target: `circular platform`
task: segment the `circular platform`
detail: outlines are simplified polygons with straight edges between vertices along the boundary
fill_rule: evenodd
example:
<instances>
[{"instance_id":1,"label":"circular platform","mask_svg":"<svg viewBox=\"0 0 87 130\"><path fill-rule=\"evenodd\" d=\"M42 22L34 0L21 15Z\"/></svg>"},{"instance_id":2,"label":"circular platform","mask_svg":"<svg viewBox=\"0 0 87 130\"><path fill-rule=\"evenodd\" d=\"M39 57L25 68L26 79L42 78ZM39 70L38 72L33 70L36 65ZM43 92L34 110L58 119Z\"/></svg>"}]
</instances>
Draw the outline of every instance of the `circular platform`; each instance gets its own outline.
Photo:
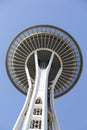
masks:
<instances>
[{"instance_id":1,"label":"circular platform","mask_svg":"<svg viewBox=\"0 0 87 130\"><path fill-rule=\"evenodd\" d=\"M48 87L54 79L60 67L62 66L62 72L55 86L54 93L55 98L61 96L70 90L75 84L78 80L80 76L82 69L82 57L80 49L77 43L72 36L65 31L61 29L54 26L46 25L37 25L39 26L34 26L27 29L22 32L18 35L16 37L9 46L6 58L6 67L8 75L10 79L16 88L26 95L27 94L28 84L25 69L25 63L27 63L31 77L33 85L34 84L35 78L35 69L34 52L37 51L38 55L38 59L40 64L45 63L47 64L49 61L50 56L53 51L55 55L54 56L53 63L49 74Z\"/></svg>"}]
</instances>

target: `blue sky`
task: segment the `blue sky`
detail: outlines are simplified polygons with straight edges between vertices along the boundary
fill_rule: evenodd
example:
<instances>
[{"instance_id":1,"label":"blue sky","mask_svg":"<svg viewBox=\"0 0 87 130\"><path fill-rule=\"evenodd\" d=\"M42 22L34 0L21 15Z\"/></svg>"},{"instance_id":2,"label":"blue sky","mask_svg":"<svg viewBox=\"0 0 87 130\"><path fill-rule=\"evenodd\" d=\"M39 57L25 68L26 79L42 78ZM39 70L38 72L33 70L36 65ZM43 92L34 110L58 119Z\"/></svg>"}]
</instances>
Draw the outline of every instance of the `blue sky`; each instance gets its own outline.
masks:
<instances>
[{"instance_id":1,"label":"blue sky","mask_svg":"<svg viewBox=\"0 0 87 130\"><path fill-rule=\"evenodd\" d=\"M0 130L12 130L12 128L22 107L25 100L25 96L21 94L21 93L17 91L8 78L5 67L5 59L7 50L10 43L17 34L28 27L35 25L42 24L49 24L57 26L67 31L75 38L79 45L81 49L83 56L83 61L84 61L82 74L79 81L78 82L72 90L64 96L58 99L56 99L55 104L56 109L57 117L59 120L61 130L87 130L87 87L86 83L87 75L87 26L87 1L85 0L32 0L14 0L16 1L8 0L0 0Z\"/></svg>"}]
</instances>

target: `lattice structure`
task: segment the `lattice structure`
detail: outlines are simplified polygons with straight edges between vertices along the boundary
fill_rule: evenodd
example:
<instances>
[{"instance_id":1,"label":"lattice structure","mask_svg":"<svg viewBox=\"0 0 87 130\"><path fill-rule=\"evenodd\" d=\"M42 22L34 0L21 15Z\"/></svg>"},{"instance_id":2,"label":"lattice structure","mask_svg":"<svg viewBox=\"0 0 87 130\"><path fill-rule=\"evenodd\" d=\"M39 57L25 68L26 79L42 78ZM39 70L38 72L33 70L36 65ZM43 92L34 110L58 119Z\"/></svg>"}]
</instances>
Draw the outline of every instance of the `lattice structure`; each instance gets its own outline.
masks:
<instances>
[{"instance_id":1,"label":"lattice structure","mask_svg":"<svg viewBox=\"0 0 87 130\"><path fill-rule=\"evenodd\" d=\"M22 130L40 129L43 130L52 129L52 123L53 125L55 130L59 130L59 126L58 125L54 108L54 98L60 97L61 96L69 91L75 84L78 80L80 76L82 68L82 57L80 49L77 43L72 37L72 36L63 30L59 28L53 26L45 25L40 25L38 26L34 26L25 30L18 35L16 37L12 42L9 47L7 54L6 61L6 68L10 79L16 88L24 94L28 96L27 97L23 108L13 129L14 130L19 130L21 125L23 125Z\"/></svg>"}]
</instances>

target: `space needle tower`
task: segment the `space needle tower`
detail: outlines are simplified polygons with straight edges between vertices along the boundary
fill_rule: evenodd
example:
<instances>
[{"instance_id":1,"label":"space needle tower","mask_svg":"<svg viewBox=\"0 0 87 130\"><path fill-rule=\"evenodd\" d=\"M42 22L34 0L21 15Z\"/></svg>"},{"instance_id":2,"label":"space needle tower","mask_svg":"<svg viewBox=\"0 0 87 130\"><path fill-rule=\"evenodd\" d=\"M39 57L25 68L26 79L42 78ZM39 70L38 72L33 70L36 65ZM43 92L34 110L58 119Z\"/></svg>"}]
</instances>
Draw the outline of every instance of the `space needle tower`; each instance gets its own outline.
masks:
<instances>
[{"instance_id":1,"label":"space needle tower","mask_svg":"<svg viewBox=\"0 0 87 130\"><path fill-rule=\"evenodd\" d=\"M6 67L8 75L11 81L16 88L21 92L26 95L26 99L22 109L13 128L13 130L60 130L59 124L56 115L54 104L54 99L55 99L65 94L74 87L80 76L82 69L82 57L80 49L77 43L72 36L65 31L57 27L49 25L38 25L29 28L23 31L14 38L8 49L6 57Z\"/></svg>"}]
</instances>

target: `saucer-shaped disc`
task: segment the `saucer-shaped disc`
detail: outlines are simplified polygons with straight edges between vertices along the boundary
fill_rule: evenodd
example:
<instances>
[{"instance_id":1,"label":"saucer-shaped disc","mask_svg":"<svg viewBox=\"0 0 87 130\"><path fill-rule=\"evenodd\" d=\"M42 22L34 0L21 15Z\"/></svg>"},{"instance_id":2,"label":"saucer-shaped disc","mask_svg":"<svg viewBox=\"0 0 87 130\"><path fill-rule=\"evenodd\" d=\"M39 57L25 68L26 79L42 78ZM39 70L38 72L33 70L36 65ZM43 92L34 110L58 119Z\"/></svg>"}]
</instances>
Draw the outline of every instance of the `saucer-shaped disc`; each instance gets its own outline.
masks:
<instances>
[{"instance_id":1,"label":"saucer-shaped disc","mask_svg":"<svg viewBox=\"0 0 87 130\"><path fill-rule=\"evenodd\" d=\"M22 93L27 94L28 86L27 78L25 70L25 64L26 62L31 76L32 83L34 84L35 80L35 65L34 52L37 51L38 55L38 59L40 63L44 63L46 64L48 63L52 52L54 52L55 53L51 69L49 74L48 85L49 87L50 85L54 79L60 67L62 66L62 72L55 86L54 93L55 98L60 96L64 94L70 90L75 84L78 80L80 76L82 68L82 57L80 49L76 42L72 37L72 36L63 30L59 28L53 26L47 25L40 25L38 26L34 26L25 30L18 35L16 37L12 42L9 47L6 58L6 68L10 79L17 89L21 91Z\"/></svg>"}]
</instances>

